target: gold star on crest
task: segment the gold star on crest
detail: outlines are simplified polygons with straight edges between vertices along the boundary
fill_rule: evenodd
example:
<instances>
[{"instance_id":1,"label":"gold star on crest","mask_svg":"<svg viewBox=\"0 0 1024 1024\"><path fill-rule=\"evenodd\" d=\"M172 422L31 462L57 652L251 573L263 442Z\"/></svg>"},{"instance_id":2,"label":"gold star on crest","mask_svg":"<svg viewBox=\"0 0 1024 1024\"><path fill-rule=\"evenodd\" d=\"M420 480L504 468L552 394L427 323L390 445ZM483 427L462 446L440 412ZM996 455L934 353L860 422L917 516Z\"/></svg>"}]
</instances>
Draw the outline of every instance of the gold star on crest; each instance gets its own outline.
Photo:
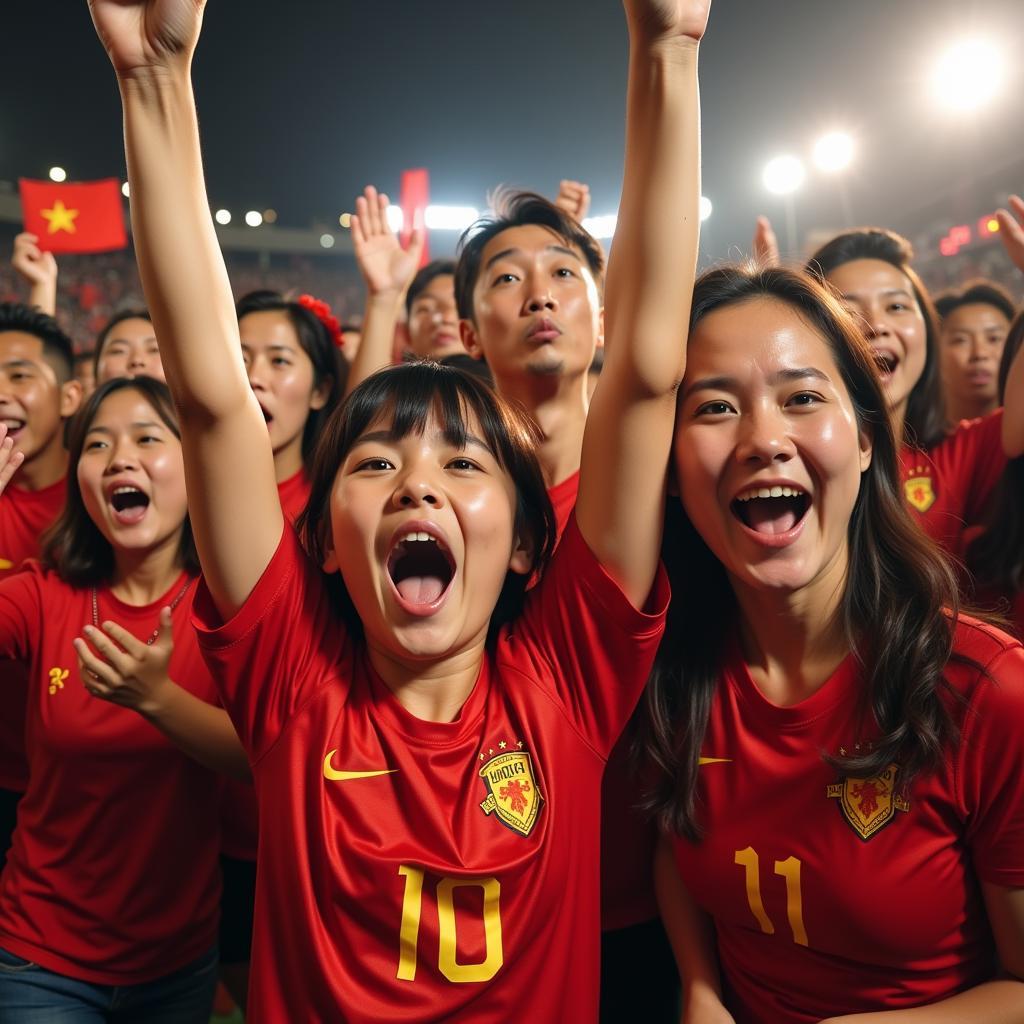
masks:
<instances>
[{"instance_id":1,"label":"gold star on crest","mask_svg":"<svg viewBox=\"0 0 1024 1024\"><path fill-rule=\"evenodd\" d=\"M48 234L52 235L60 231L64 231L73 234L77 231L74 221L79 214L78 210L67 208L61 199L57 199L51 209L41 209L41 214L48 222Z\"/></svg>"},{"instance_id":2,"label":"gold star on crest","mask_svg":"<svg viewBox=\"0 0 1024 1024\"><path fill-rule=\"evenodd\" d=\"M503 740L499 742L499 749L505 750L507 746L507 742Z\"/></svg>"}]
</instances>

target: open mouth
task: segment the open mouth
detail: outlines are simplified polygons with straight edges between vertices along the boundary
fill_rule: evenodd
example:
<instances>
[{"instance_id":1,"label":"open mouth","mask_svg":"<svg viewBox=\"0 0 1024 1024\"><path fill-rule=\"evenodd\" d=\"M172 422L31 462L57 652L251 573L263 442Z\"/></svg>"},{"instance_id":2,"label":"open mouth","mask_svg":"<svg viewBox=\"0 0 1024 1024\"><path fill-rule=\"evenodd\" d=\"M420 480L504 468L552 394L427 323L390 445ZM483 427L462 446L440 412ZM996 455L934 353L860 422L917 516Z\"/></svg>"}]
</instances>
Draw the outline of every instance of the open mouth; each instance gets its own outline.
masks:
<instances>
[{"instance_id":1,"label":"open mouth","mask_svg":"<svg viewBox=\"0 0 1024 1024\"><path fill-rule=\"evenodd\" d=\"M433 611L448 589L454 577L455 569L454 561L446 546L436 537L424 531L409 532L395 544L388 559L387 570L392 582L406 609L415 614L425 614Z\"/></svg>"},{"instance_id":2,"label":"open mouth","mask_svg":"<svg viewBox=\"0 0 1024 1024\"><path fill-rule=\"evenodd\" d=\"M21 419L4 417L0 421L7 429L7 436L16 437L25 426L26 421Z\"/></svg>"},{"instance_id":3,"label":"open mouth","mask_svg":"<svg viewBox=\"0 0 1024 1024\"><path fill-rule=\"evenodd\" d=\"M879 373L882 377L886 377L890 376L894 373L900 362L899 356L889 350L877 349L873 351L873 356Z\"/></svg>"},{"instance_id":4,"label":"open mouth","mask_svg":"<svg viewBox=\"0 0 1024 1024\"><path fill-rule=\"evenodd\" d=\"M260 408L263 415L265 421L268 425L272 422L274 418L272 414L260 403Z\"/></svg>"},{"instance_id":5,"label":"open mouth","mask_svg":"<svg viewBox=\"0 0 1024 1024\"><path fill-rule=\"evenodd\" d=\"M748 529L766 536L777 536L786 534L796 528L806 515L810 505L810 496L801 490L786 486L752 488L741 493L731 503L731 511Z\"/></svg>"},{"instance_id":6,"label":"open mouth","mask_svg":"<svg viewBox=\"0 0 1024 1024\"><path fill-rule=\"evenodd\" d=\"M132 524L141 520L144 516L150 503L150 498L140 490L129 486L115 488L109 500L116 519L123 524Z\"/></svg>"}]
</instances>

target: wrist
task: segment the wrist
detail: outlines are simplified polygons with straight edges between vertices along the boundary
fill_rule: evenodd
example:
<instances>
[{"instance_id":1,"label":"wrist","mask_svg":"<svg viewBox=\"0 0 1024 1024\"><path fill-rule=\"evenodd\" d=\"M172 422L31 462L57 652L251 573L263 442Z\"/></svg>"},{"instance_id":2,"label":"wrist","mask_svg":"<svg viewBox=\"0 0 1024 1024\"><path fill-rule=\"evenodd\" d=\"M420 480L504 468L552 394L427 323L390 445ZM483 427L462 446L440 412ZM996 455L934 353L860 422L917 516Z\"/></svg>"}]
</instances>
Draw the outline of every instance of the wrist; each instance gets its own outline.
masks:
<instances>
[{"instance_id":1,"label":"wrist","mask_svg":"<svg viewBox=\"0 0 1024 1024\"><path fill-rule=\"evenodd\" d=\"M174 691L174 685L169 677L165 675L152 686L149 691L139 702L136 709L140 715L155 724L163 719L167 713Z\"/></svg>"},{"instance_id":2,"label":"wrist","mask_svg":"<svg viewBox=\"0 0 1024 1024\"><path fill-rule=\"evenodd\" d=\"M396 312L401 306L405 293L404 289L389 288L376 290L369 288L368 305L375 310L390 313Z\"/></svg>"},{"instance_id":3,"label":"wrist","mask_svg":"<svg viewBox=\"0 0 1024 1024\"><path fill-rule=\"evenodd\" d=\"M117 72L117 80L122 99L125 103L135 100L148 100L158 97L192 96L191 71L191 58L183 62L161 66L144 66Z\"/></svg>"}]
</instances>

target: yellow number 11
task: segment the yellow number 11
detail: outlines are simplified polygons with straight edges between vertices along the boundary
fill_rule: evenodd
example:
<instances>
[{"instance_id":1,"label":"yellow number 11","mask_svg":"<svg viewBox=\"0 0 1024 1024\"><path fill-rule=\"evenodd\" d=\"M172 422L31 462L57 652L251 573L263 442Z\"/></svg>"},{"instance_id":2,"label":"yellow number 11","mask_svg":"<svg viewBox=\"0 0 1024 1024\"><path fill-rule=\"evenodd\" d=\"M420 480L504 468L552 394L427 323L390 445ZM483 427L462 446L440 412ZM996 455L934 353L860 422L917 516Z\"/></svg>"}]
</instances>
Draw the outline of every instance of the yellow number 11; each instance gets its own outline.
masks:
<instances>
[{"instance_id":1,"label":"yellow number 11","mask_svg":"<svg viewBox=\"0 0 1024 1024\"><path fill-rule=\"evenodd\" d=\"M802 917L801 870L801 860L791 856L783 861L775 861L774 872L785 879L787 900L787 917L795 944L808 946L808 940ZM746 891L749 907L764 934L774 934L775 928L764 907L760 890L760 871L759 856L753 848L748 847L735 853L735 863L745 868Z\"/></svg>"}]
</instances>

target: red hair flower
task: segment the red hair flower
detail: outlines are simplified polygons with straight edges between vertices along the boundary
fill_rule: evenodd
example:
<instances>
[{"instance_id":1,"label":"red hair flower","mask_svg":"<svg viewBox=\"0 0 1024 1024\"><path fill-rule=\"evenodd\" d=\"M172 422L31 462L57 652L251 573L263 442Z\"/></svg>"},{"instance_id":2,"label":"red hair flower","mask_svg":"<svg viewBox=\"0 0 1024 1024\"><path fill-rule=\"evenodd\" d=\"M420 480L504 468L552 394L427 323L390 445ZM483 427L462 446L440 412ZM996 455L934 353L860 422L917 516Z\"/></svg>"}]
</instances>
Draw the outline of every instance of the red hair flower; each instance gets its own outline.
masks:
<instances>
[{"instance_id":1,"label":"red hair flower","mask_svg":"<svg viewBox=\"0 0 1024 1024\"><path fill-rule=\"evenodd\" d=\"M340 322L333 314L329 305L324 301L307 294L302 294L297 299L298 304L311 312L324 326L337 348L343 348L344 342L342 335Z\"/></svg>"}]
</instances>

